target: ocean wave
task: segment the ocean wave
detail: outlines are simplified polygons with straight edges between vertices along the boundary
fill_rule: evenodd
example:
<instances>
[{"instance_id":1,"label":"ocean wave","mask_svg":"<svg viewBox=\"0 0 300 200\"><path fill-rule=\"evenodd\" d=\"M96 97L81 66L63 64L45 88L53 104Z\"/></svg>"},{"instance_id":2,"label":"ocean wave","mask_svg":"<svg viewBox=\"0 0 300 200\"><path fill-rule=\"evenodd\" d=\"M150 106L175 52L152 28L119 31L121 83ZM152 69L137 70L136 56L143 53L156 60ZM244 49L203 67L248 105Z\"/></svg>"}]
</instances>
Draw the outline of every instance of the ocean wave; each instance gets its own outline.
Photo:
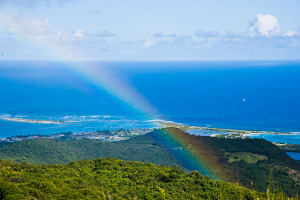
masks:
<instances>
[{"instance_id":1,"label":"ocean wave","mask_svg":"<svg viewBox=\"0 0 300 200\"><path fill-rule=\"evenodd\" d=\"M112 117L108 115L104 115L101 117L106 118L110 118Z\"/></svg>"},{"instance_id":2,"label":"ocean wave","mask_svg":"<svg viewBox=\"0 0 300 200\"><path fill-rule=\"evenodd\" d=\"M100 115L91 115L88 117L93 118L98 118L102 116Z\"/></svg>"},{"instance_id":3,"label":"ocean wave","mask_svg":"<svg viewBox=\"0 0 300 200\"><path fill-rule=\"evenodd\" d=\"M99 119L103 119L112 118L112 116L108 115L80 115L82 116L76 115L67 115L61 118L65 119L79 121L92 120Z\"/></svg>"},{"instance_id":4,"label":"ocean wave","mask_svg":"<svg viewBox=\"0 0 300 200\"><path fill-rule=\"evenodd\" d=\"M169 123L174 124L183 125L183 124L169 120L157 119L153 119L151 120L147 120L143 122L156 122Z\"/></svg>"},{"instance_id":5,"label":"ocean wave","mask_svg":"<svg viewBox=\"0 0 300 200\"><path fill-rule=\"evenodd\" d=\"M52 116L36 116L18 115L4 114L0 114L0 119L3 120L17 122L25 123L48 124L60 124L81 123L95 122L106 123L114 123L118 122L125 123L145 123L144 121L140 120L132 119L128 119L121 117L116 118L109 115L78 115Z\"/></svg>"},{"instance_id":6,"label":"ocean wave","mask_svg":"<svg viewBox=\"0 0 300 200\"><path fill-rule=\"evenodd\" d=\"M300 132L290 132L290 133L298 135L299 133L300 135Z\"/></svg>"},{"instance_id":7,"label":"ocean wave","mask_svg":"<svg viewBox=\"0 0 300 200\"><path fill-rule=\"evenodd\" d=\"M63 119L68 119L73 117L68 115L66 116L64 116Z\"/></svg>"},{"instance_id":8,"label":"ocean wave","mask_svg":"<svg viewBox=\"0 0 300 200\"><path fill-rule=\"evenodd\" d=\"M43 120L27 119L23 118L7 117L1 117L0 119L8 121L18 122L25 123L30 123L45 124L61 124L65 122L61 121L47 120Z\"/></svg>"},{"instance_id":9,"label":"ocean wave","mask_svg":"<svg viewBox=\"0 0 300 200\"><path fill-rule=\"evenodd\" d=\"M9 114L4 113L0 114L0 118L9 118L13 115Z\"/></svg>"},{"instance_id":10,"label":"ocean wave","mask_svg":"<svg viewBox=\"0 0 300 200\"><path fill-rule=\"evenodd\" d=\"M24 123L39 124L61 124L65 123L65 121L61 119L54 119L51 117L44 117L30 116L22 114L15 114L15 115L3 113L4 114L0 114L0 119L2 120L16 122Z\"/></svg>"}]
</instances>

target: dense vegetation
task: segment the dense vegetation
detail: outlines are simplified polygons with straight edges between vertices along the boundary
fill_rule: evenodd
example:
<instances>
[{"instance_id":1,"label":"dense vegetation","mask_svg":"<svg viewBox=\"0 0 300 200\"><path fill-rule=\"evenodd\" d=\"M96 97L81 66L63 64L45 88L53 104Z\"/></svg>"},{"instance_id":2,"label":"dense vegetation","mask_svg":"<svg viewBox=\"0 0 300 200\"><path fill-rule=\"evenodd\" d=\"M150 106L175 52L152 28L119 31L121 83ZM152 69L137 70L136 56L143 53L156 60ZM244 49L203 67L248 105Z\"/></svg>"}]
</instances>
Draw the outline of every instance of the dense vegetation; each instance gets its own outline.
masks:
<instances>
[{"instance_id":1,"label":"dense vegetation","mask_svg":"<svg viewBox=\"0 0 300 200\"><path fill-rule=\"evenodd\" d=\"M286 151L291 152L295 152L300 153L300 144L284 144L283 146L283 144L279 146L280 148Z\"/></svg>"},{"instance_id":2,"label":"dense vegetation","mask_svg":"<svg viewBox=\"0 0 300 200\"><path fill-rule=\"evenodd\" d=\"M118 158L123 160L151 162L163 165L173 165L177 162L173 156L165 149L157 146L151 137L145 136L140 136L129 140L117 142L104 142L97 140L84 139L78 140L60 140L44 139L24 140L20 142L7 144L0 146L0 158L3 159L19 162L24 162L40 164L40 163L59 164L86 159L101 158Z\"/></svg>"},{"instance_id":3,"label":"dense vegetation","mask_svg":"<svg viewBox=\"0 0 300 200\"><path fill-rule=\"evenodd\" d=\"M202 137L190 135L177 129L169 130L177 137L181 137L188 143L187 148L191 145L193 149L197 149L196 153L205 158L208 163L212 162L215 169L225 173L226 176L222 179L229 181L238 183L249 188L253 188L260 191L266 191L271 175L273 188L278 190L281 188L286 193L291 196L294 196L300 193L300 165L286 154L287 153L270 142L260 139L228 139L212 137Z\"/></svg>"},{"instance_id":4,"label":"dense vegetation","mask_svg":"<svg viewBox=\"0 0 300 200\"><path fill-rule=\"evenodd\" d=\"M168 129L168 131L186 141L189 146L196 150L198 154L214 167L226 175L223 180L229 181L264 192L266 191L269 184L270 176L272 173L272 186L276 189L282 188L285 193L293 197L300 192L300 165L292 159L281 149L269 142L259 139L228 139L208 137L191 136L178 129ZM177 154L178 148L173 148L164 143L158 136L164 130L157 130L146 135L135 137L125 141L115 142L103 142L95 140L84 139L67 141L63 140L39 139L29 140L15 143L5 144L0 147L0 158L2 159L20 162L35 163L66 163L85 159L102 158L118 158L123 160L151 162L162 165L171 166L175 164L188 171L189 169Z\"/></svg>"},{"instance_id":5,"label":"dense vegetation","mask_svg":"<svg viewBox=\"0 0 300 200\"><path fill-rule=\"evenodd\" d=\"M164 167L148 163L134 162L129 162L113 159L96 159L96 160L72 162L66 165L38 165L5 161L0 161L0 199L12 200L27 199L112 199L212 199L218 200L225 199L266 199L266 195L242 187L235 184L219 181L215 181L203 176L199 172L194 172L187 174L177 167ZM286 199L283 194L278 194L275 199Z\"/></svg>"},{"instance_id":6,"label":"dense vegetation","mask_svg":"<svg viewBox=\"0 0 300 200\"><path fill-rule=\"evenodd\" d=\"M284 192L292 196L300 192L300 166L296 161L291 158L282 150L268 141L259 139L235 139L227 140L216 138L203 138L217 149L221 152L220 157L227 157L228 161L232 161L234 156L236 160L233 162L229 163L229 167L234 171L237 179L242 185L262 191L264 191L268 184L270 175L272 175L272 185L277 189L281 187ZM249 154L251 154L251 158L249 161ZM256 159L256 163L252 161Z\"/></svg>"}]
</instances>

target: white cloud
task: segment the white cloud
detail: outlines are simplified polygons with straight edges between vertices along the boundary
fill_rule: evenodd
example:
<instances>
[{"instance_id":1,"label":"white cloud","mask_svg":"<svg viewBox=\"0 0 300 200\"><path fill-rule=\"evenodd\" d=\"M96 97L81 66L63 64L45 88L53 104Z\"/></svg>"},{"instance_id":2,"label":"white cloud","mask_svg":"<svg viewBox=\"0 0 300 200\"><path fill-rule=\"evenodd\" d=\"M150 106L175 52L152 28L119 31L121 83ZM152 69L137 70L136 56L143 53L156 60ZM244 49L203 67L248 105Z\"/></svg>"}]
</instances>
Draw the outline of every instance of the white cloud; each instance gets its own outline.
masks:
<instances>
[{"instance_id":1,"label":"white cloud","mask_svg":"<svg viewBox=\"0 0 300 200\"><path fill-rule=\"evenodd\" d=\"M268 37L272 35L276 34L280 32L280 25L277 18L275 16L268 14L257 14L255 19L253 21L249 22L249 31L250 35L254 36L257 35Z\"/></svg>"},{"instance_id":2,"label":"white cloud","mask_svg":"<svg viewBox=\"0 0 300 200\"><path fill-rule=\"evenodd\" d=\"M5 27L8 32L12 34L21 35L33 36L33 35L37 36L38 35L47 35L53 33L50 27L49 22L47 18L43 18L37 19L28 17L21 14L12 15L4 12L0 12L0 23L3 29Z\"/></svg>"},{"instance_id":3,"label":"white cloud","mask_svg":"<svg viewBox=\"0 0 300 200\"><path fill-rule=\"evenodd\" d=\"M84 31L81 29L79 29L75 31L74 36L80 38L82 38L84 35Z\"/></svg>"},{"instance_id":4,"label":"white cloud","mask_svg":"<svg viewBox=\"0 0 300 200\"><path fill-rule=\"evenodd\" d=\"M114 34L108 31L99 31L95 33L90 33L80 28L74 31L58 30L52 27L48 19L46 18L38 18L34 17L29 14L19 13L14 13L0 12L0 31L10 34L13 37L18 38L16 37L22 38L26 37L30 38L30 40L39 42L42 41L47 41L48 43L55 42L59 42L63 44L68 44L70 45L75 42L79 42L82 44L87 43L85 44L111 43L117 39L117 35Z\"/></svg>"},{"instance_id":5,"label":"white cloud","mask_svg":"<svg viewBox=\"0 0 300 200\"><path fill-rule=\"evenodd\" d=\"M194 59L203 58L207 59L229 59L225 56L232 56L229 58L236 58L232 55L245 55L245 58L250 55L255 55L255 58L268 58L269 52L273 52L271 55L281 56L290 55L296 58L300 57L289 52L296 52L300 47L300 30L292 30L279 33L280 27L277 19L271 15L257 15L255 19L249 26L250 35L246 32L236 33L228 32L206 31L199 30L198 32L188 34L163 33L160 32L140 38L127 36L117 35L107 30L93 33L79 28L72 31L55 29L48 20L47 18L37 18L28 13L8 12L0 12L0 46L4 46L12 52L17 51L14 49L24 49L24 54L18 52L16 55L24 55L26 58L28 46L19 42L28 41L33 44L38 44L32 50L33 58L41 52L45 46L53 47L51 50L61 47L61 49L69 49L75 52L79 55L83 54L82 58L91 58L95 59L104 58L116 59L121 58L149 59L156 58L163 59L174 58L179 59L184 57ZM66 55L62 50L60 54L68 58L78 58L71 54ZM20 45L13 49L11 45ZM217 54L216 58L212 56ZM275 35L277 37L269 37Z\"/></svg>"},{"instance_id":6,"label":"white cloud","mask_svg":"<svg viewBox=\"0 0 300 200\"><path fill-rule=\"evenodd\" d=\"M144 45L146 48L149 47L150 47L154 44L154 40L148 38L148 39L145 40Z\"/></svg>"},{"instance_id":7,"label":"white cloud","mask_svg":"<svg viewBox=\"0 0 300 200\"><path fill-rule=\"evenodd\" d=\"M154 48L157 46L161 46L180 45L184 43L192 42L192 38L191 35L183 34L171 34L159 33L155 33L149 37L145 38L142 43L142 47L145 48Z\"/></svg>"},{"instance_id":8,"label":"white cloud","mask_svg":"<svg viewBox=\"0 0 300 200\"><path fill-rule=\"evenodd\" d=\"M291 37L297 34L296 33L295 31L287 31L285 35L289 37Z\"/></svg>"},{"instance_id":9,"label":"white cloud","mask_svg":"<svg viewBox=\"0 0 300 200\"><path fill-rule=\"evenodd\" d=\"M67 2L77 1L75 0L0 0L0 6L7 5L11 5L19 7L25 7L30 8L41 5L44 6L48 6L52 4L53 3L61 5Z\"/></svg>"}]
</instances>

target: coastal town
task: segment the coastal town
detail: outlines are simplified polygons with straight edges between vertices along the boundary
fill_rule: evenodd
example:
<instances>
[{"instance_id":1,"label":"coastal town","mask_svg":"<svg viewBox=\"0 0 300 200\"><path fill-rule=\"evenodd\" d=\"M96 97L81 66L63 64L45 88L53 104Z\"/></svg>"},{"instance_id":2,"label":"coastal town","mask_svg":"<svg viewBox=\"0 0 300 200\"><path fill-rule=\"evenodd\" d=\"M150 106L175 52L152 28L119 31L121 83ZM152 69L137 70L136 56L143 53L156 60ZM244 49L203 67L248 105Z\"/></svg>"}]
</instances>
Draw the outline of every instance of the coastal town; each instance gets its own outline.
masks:
<instances>
[{"instance_id":1,"label":"coastal town","mask_svg":"<svg viewBox=\"0 0 300 200\"><path fill-rule=\"evenodd\" d=\"M216 137L232 139L237 138L243 138L241 139L249 138L253 134L286 134L290 135L294 133L283 133L277 132L259 131L241 130L229 129L225 129L208 127L194 126L190 126L177 123L171 121L159 120L152 120L153 123L157 125L157 127L149 128L118 129L102 130L82 132L68 132L58 133L47 135L36 134L30 135L21 135L10 137L4 138L0 138L0 144L3 143L19 142L20 141L30 139L44 138L65 140L82 139L88 139L99 140L107 142L111 142L125 140L130 138L130 137L147 134L157 128L166 128L171 127L180 129L191 135ZM30 120L30 123L33 123L32 120ZM53 120L49 122L54 123ZM40 123L40 121L37 122Z\"/></svg>"},{"instance_id":2,"label":"coastal town","mask_svg":"<svg viewBox=\"0 0 300 200\"><path fill-rule=\"evenodd\" d=\"M100 140L106 142L111 142L125 140L130 138L131 137L140 135L144 135L152 131L153 131L154 128L137 128L135 129L122 129L106 130L100 131L84 132L80 132L76 133L70 132L60 133L48 135L41 135L37 134L33 135L22 135L4 138L0 138L0 144L3 143L8 143L17 142L30 139L46 138L51 139L67 140L80 139L87 139Z\"/></svg>"}]
</instances>

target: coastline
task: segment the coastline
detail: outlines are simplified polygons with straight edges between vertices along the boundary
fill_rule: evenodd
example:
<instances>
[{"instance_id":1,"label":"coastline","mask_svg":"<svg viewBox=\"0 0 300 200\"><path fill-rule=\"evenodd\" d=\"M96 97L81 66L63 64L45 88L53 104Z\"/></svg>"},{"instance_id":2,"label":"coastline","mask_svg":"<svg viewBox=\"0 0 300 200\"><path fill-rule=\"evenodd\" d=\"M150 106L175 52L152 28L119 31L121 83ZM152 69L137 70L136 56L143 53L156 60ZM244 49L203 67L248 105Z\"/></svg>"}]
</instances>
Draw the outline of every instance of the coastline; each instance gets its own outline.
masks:
<instances>
[{"instance_id":1,"label":"coastline","mask_svg":"<svg viewBox=\"0 0 300 200\"><path fill-rule=\"evenodd\" d=\"M161 120L155 119L157 120L151 120L149 121L159 127L145 128L119 129L105 130L99 130L83 132L62 132L54 133L49 135L33 134L5 137L3 138L0 137L0 144L6 143L19 142L23 140L43 138L63 140L83 139L100 140L104 142L113 142L117 141L126 140L132 137L146 134L156 129L165 128L177 128L191 135L199 136L214 137L226 139L242 139L253 138L250 136L261 135L299 135L296 133L284 133L278 132L260 131L240 130L230 129L216 128L196 126L191 126L178 123L170 121ZM275 145L284 150L288 152L295 152L300 153L300 145L293 143L278 141L270 141ZM29 123L52 124L62 124L64 121L38 120L33 120L17 118L7 118L8 121L12 121Z\"/></svg>"},{"instance_id":2,"label":"coastline","mask_svg":"<svg viewBox=\"0 0 300 200\"><path fill-rule=\"evenodd\" d=\"M298 132L282 132L266 131L246 130L233 129L215 128L211 127L195 126L186 125L170 121L158 120L151 120L154 122L158 125L164 127L170 127L179 128L186 132L190 130L204 130L214 132L214 134L210 134L210 136L214 136L216 137L220 135L231 135L242 136L246 137L250 135L261 134L283 135L297 135Z\"/></svg>"},{"instance_id":3,"label":"coastline","mask_svg":"<svg viewBox=\"0 0 300 200\"><path fill-rule=\"evenodd\" d=\"M1 119L0 117L0 119L8 121L18 122L25 123L30 123L45 124L61 124L65 123L62 121L46 120L35 120L31 119L17 118L2 117Z\"/></svg>"},{"instance_id":4,"label":"coastline","mask_svg":"<svg viewBox=\"0 0 300 200\"><path fill-rule=\"evenodd\" d=\"M299 131L284 132L274 131L253 130L249 129L245 130L246 129L222 128L218 128L207 126L190 125L178 122L161 119L157 119L145 120L146 121L134 119L134 121L139 121L142 123L146 123L152 127L159 127L163 128L170 127L178 128L190 134L195 134L192 132L202 131L203 135L207 135L215 137L223 136L238 137L245 137L259 135L263 134L278 135L299 135L300 133ZM36 119L19 115L1 114L0 116L0 120L7 121L23 123L36 124L52 124L56 125L63 124L69 124L82 122L103 121L107 121L105 120L111 121L116 120L114 121L119 121L119 119L111 119L111 115L98 115L76 116L78 115L70 116L68 115L54 119L51 117L44 117L41 119ZM132 128L138 128L133 126ZM144 127L138 127L141 128L146 128Z\"/></svg>"},{"instance_id":5,"label":"coastline","mask_svg":"<svg viewBox=\"0 0 300 200\"><path fill-rule=\"evenodd\" d=\"M106 130L102 130L86 132L65 132L55 133L48 135L33 134L27 135L23 135L0 138L0 144L3 143L8 143L19 142L23 140L34 139L48 138L49 139L68 140L79 139L83 139L100 140L106 142L113 142L117 141L126 140L130 138L135 136L144 135L154 130L156 128L137 128L133 129L127 130L122 129Z\"/></svg>"},{"instance_id":6,"label":"coastline","mask_svg":"<svg viewBox=\"0 0 300 200\"><path fill-rule=\"evenodd\" d=\"M140 121L143 122L150 123L150 126L134 127L129 127L128 130L141 129L146 128L166 128L171 127L180 129L185 132L191 135L215 137L232 139L239 138L243 139L248 138L260 138L264 139L265 136L272 137L277 135L280 137L286 136L290 137L294 136L298 138L299 132L279 132L269 131L247 130L233 129L217 128L201 126L188 125L181 123L177 123L177 122L158 119L152 119L154 120ZM11 116L1 116L0 120L9 121L20 123L39 124L47 124L58 125L67 124L80 121L68 119L68 121L64 121L65 118L56 120L31 119ZM279 144L299 144L297 143L293 143L290 139L285 141L280 139L276 140L272 139L268 141ZM100 125L93 130L85 131L74 131L80 134L85 133L89 133L98 132L103 128L108 126L105 126L105 123L103 127ZM8 138L15 138L13 140L25 139L20 135L21 137L11 135L7 138L6 137L0 138L1 142ZM67 132L70 130L65 130L60 132L55 132L47 134L49 136L53 135L57 135L57 133ZM22 134L24 136L29 136L33 134L36 136L41 136L44 134L36 134L33 132L26 135ZM97 137L90 137L90 139L97 139L99 135L96 133ZM118 128L114 129L110 129L117 131L123 128ZM94 121L95 116L92 116L92 121Z\"/></svg>"}]
</instances>

